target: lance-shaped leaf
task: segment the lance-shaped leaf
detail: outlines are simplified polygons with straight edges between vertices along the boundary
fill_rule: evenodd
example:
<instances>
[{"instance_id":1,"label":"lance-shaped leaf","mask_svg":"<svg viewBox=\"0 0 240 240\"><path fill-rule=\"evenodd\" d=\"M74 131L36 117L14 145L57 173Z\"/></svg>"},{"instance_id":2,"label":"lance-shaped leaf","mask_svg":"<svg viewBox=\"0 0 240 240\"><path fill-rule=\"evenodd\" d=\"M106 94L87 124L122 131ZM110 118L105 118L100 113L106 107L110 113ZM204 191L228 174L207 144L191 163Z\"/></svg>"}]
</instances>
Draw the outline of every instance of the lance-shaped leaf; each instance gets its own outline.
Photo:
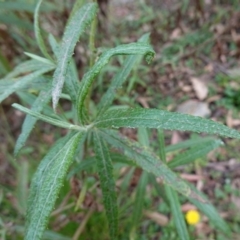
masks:
<instances>
[{"instance_id":1,"label":"lance-shaped leaf","mask_svg":"<svg viewBox=\"0 0 240 240\"><path fill-rule=\"evenodd\" d=\"M90 3L85 5L74 14L71 19L69 23L66 27L64 33L61 45L59 49L59 54L57 54L58 58L57 65L53 78L52 94L53 102L53 108L56 109L57 104L63 87L66 74L68 65L72 57L73 52L76 44L80 36L84 31L89 24L93 19L96 13L97 9L97 5L94 3Z\"/></svg>"},{"instance_id":2,"label":"lance-shaped leaf","mask_svg":"<svg viewBox=\"0 0 240 240\"><path fill-rule=\"evenodd\" d=\"M55 144L55 145L44 158L40 164L37 171L34 176L31 185L27 214L27 223L26 227L25 240L40 240L46 227L50 214L53 208L59 192L65 178L68 169L74 158L76 150L78 145L82 143L85 137L85 133L79 132L80 133L71 134Z\"/></svg>"},{"instance_id":3,"label":"lance-shaped leaf","mask_svg":"<svg viewBox=\"0 0 240 240\"><path fill-rule=\"evenodd\" d=\"M77 105L78 114L80 122L82 123L86 122L86 110L84 106L84 101L93 82L96 77L100 72L103 67L107 64L112 56L117 55L137 55L135 54L145 55L148 63L151 61L154 56L154 51L150 45L145 43L129 43L131 44L126 44L118 46L115 48L106 51L101 55L99 59L89 71L84 75L81 83L79 88Z\"/></svg>"},{"instance_id":4,"label":"lance-shaped leaf","mask_svg":"<svg viewBox=\"0 0 240 240\"><path fill-rule=\"evenodd\" d=\"M97 120L92 124L96 127L101 128L107 128L111 127L116 128L122 127L135 128L139 127L154 128L159 128L171 130L188 131L198 132L198 133L202 132L212 134L217 134L221 136L240 139L240 133L237 131L217 122L203 118L185 114L154 109L149 109L138 108L134 109L128 109L110 110L106 112Z\"/></svg>"},{"instance_id":5,"label":"lance-shaped leaf","mask_svg":"<svg viewBox=\"0 0 240 240\"><path fill-rule=\"evenodd\" d=\"M96 131L94 134L94 149L96 154L98 171L99 176L100 180L100 183L103 195L103 200L106 211L106 215L108 220L109 227L111 239L116 239L116 238L118 231L118 218L117 199L115 189L115 184L112 171L113 171L112 163L106 144Z\"/></svg>"},{"instance_id":6,"label":"lance-shaped leaf","mask_svg":"<svg viewBox=\"0 0 240 240\"><path fill-rule=\"evenodd\" d=\"M36 60L36 61L44 63L50 65L54 65L54 63L48 59L37 55L29 52L25 52L23 53L34 60Z\"/></svg>"},{"instance_id":7,"label":"lance-shaped leaf","mask_svg":"<svg viewBox=\"0 0 240 240\"><path fill-rule=\"evenodd\" d=\"M23 62L18 65L9 73L3 78L2 78L0 82L3 80L7 80L15 78L21 74L25 74L31 72L33 72L42 68L44 68L48 66L50 64L43 63L36 60L30 60ZM54 67L54 64L51 64L52 67Z\"/></svg>"},{"instance_id":8,"label":"lance-shaped leaf","mask_svg":"<svg viewBox=\"0 0 240 240\"><path fill-rule=\"evenodd\" d=\"M194 198L199 198L196 194L190 190L189 186L185 182L185 181L180 178L165 164L152 152L147 148L139 144L119 135L114 132L110 130L107 131L101 130L100 133L109 144L123 152L127 156L133 160L136 164L144 170L148 172L152 173L157 177L161 178L165 184L169 185L177 191L182 194L187 196L191 196Z\"/></svg>"},{"instance_id":9,"label":"lance-shaped leaf","mask_svg":"<svg viewBox=\"0 0 240 240\"><path fill-rule=\"evenodd\" d=\"M36 118L49 123L56 126L73 130L87 131L88 130L88 126L84 127L78 126L79 125L74 125L64 121L50 117L47 116L39 113L39 112L34 111L24 107L18 104L14 103L12 106L19 110L28 114Z\"/></svg>"},{"instance_id":10,"label":"lance-shaped leaf","mask_svg":"<svg viewBox=\"0 0 240 240\"><path fill-rule=\"evenodd\" d=\"M205 156L211 151L223 145L223 142L220 140L216 139L212 139L204 143L200 143L199 145L194 147L187 151L180 154L179 154L168 163L169 168L173 168L190 163L201 157Z\"/></svg>"},{"instance_id":11,"label":"lance-shaped leaf","mask_svg":"<svg viewBox=\"0 0 240 240\"><path fill-rule=\"evenodd\" d=\"M47 66L45 67L40 69L23 77L19 77L18 79L14 80L7 80L7 83L4 79L4 84L9 83L8 86L4 92L1 92L0 90L0 103L11 94L16 91L23 88L30 83L35 79L45 73L48 72L54 68L53 66ZM1 82L0 84L1 86Z\"/></svg>"},{"instance_id":12,"label":"lance-shaped leaf","mask_svg":"<svg viewBox=\"0 0 240 240\"><path fill-rule=\"evenodd\" d=\"M34 1L32 2L30 2L30 1L24 4L23 3L22 1L1 1L0 4L0 8L1 10L20 11L26 11L31 13L35 13L34 12L36 8ZM55 3L55 6L54 3L46 2L46 4L43 8L42 11L46 12L56 10L58 9Z\"/></svg>"},{"instance_id":13,"label":"lance-shaped leaf","mask_svg":"<svg viewBox=\"0 0 240 240\"><path fill-rule=\"evenodd\" d=\"M108 89L101 99L101 100L98 106L98 111L99 109L98 115L100 115L107 110L107 109L112 103L115 96L115 91L122 86L124 82L125 82L131 71L134 67L136 64L136 63L140 61L142 57L141 55L135 55L131 56L128 56L124 63L124 64L112 80L110 85L108 88ZM149 41L149 34L144 34L139 40L138 42L143 43L148 43Z\"/></svg>"},{"instance_id":14,"label":"lance-shaped leaf","mask_svg":"<svg viewBox=\"0 0 240 240\"><path fill-rule=\"evenodd\" d=\"M34 30L36 39L39 47L44 56L48 59L52 61L53 61L51 57L48 53L46 47L46 46L43 39L41 34L41 30L39 24L39 13L40 7L43 1L44 0L39 0L36 6L34 14Z\"/></svg>"},{"instance_id":15,"label":"lance-shaped leaf","mask_svg":"<svg viewBox=\"0 0 240 240\"><path fill-rule=\"evenodd\" d=\"M229 236L231 235L231 231L228 225L222 218L214 206L208 201L207 201L204 203L190 197L189 200L203 213L204 213L215 227L223 232ZM189 184L189 186L193 192L194 191L197 194L201 196L203 199L207 200L206 196L195 188L193 185ZM226 238L229 239L231 239L231 237Z\"/></svg>"},{"instance_id":16,"label":"lance-shaped leaf","mask_svg":"<svg viewBox=\"0 0 240 240\"><path fill-rule=\"evenodd\" d=\"M216 140L218 140L212 137L205 137L203 138L199 136L194 138L193 138L180 142L176 144L170 145L165 147L166 152L171 152L185 149L190 148L192 148L198 146L200 144L207 143L207 142Z\"/></svg>"},{"instance_id":17,"label":"lance-shaped leaf","mask_svg":"<svg viewBox=\"0 0 240 240\"><path fill-rule=\"evenodd\" d=\"M27 115L22 125L22 128L21 133L18 138L14 149L14 155L16 156L24 145L35 124L37 122L37 118L34 117L30 115ZM43 110L44 106L50 101L51 97L51 89L49 88L46 90L42 90L32 105L31 110L39 113Z\"/></svg>"},{"instance_id":18,"label":"lance-shaped leaf","mask_svg":"<svg viewBox=\"0 0 240 240\"><path fill-rule=\"evenodd\" d=\"M73 104L76 105L78 86L78 74L76 69L75 62L71 59L68 67L67 67L65 84L65 89L66 87L67 92L70 96ZM53 35L49 35L49 41L53 52L57 59L58 59L59 50L59 45Z\"/></svg>"}]
</instances>

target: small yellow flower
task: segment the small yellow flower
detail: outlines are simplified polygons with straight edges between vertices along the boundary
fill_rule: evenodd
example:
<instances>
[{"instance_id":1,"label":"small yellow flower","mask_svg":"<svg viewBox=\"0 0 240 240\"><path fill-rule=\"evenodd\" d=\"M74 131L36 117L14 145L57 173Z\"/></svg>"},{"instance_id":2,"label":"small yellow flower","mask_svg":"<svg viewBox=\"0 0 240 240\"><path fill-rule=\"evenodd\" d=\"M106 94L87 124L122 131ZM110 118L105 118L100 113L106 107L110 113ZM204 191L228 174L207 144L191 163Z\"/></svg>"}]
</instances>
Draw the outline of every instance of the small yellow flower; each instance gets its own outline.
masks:
<instances>
[{"instance_id":1,"label":"small yellow flower","mask_svg":"<svg viewBox=\"0 0 240 240\"><path fill-rule=\"evenodd\" d=\"M190 210L186 213L185 218L186 216L186 220L189 225L196 225L200 220L200 213L196 210Z\"/></svg>"}]
</instances>

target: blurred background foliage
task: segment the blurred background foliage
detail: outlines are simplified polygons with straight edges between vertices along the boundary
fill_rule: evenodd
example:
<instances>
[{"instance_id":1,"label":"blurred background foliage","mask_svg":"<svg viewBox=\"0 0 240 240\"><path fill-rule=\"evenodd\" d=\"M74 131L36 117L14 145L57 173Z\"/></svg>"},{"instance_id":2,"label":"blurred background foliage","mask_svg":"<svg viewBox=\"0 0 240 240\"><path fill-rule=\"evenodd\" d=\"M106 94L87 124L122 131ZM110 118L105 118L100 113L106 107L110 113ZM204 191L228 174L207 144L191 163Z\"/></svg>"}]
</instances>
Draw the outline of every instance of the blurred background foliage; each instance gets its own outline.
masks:
<instances>
[{"instance_id":1,"label":"blurred background foliage","mask_svg":"<svg viewBox=\"0 0 240 240\"><path fill-rule=\"evenodd\" d=\"M190 1L162 0L116 1L99 0L99 9L96 41L96 51L92 54L88 47L89 33L87 32L76 48L74 56L80 80L83 73L88 69L91 53L95 58L105 49L124 43L135 41L146 32L150 32L152 44L157 54L151 66L142 63L134 70L125 86L117 91L116 104L149 107L178 111L212 118L239 130L240 122L239 110L240 104L240 87L239 83L240 71L239 63L240 51L240 0L223 1L219 0L198 0ZM24 218L30 180L40 160L58 137L66 134L65 130L61 130L40 121L30 139L17 160L13 159L12 154L17 137L20 132L24 114L11 108L12 102L20 102L29 105L36 94L34 87L30 90L23 89L19 94L14 94L0 104L0 239L22 239L24 228ZM98 179L91 166L83 166L76 162L63 188L55 210L52 214L49 230L45 234L44 239L108 239L107 225L102 205ZM226 139L226 146L198 159L193 163L177 169L181 177L195 184L198 189L204 192L229 224L233 233L233 239L240 239L240 201L239 146L238 141ZM0 78L8 73L18 64L27 59L25 52L40 54L33 32L33 14L36 4L35 0L0 0ZM154 188L148 185L143 203L145 209L134 239L156 239L177 240L178 238L170 212L169 206L161 199ZM116 162L114 170L117 181L117 188L122 189L118 198L121 222L119 239L127 239L132 226L132 216L138 183L142 173L139 169L127 168ZM45 0L41 8L40 20L44 38L48 43L48 32L60 39L74 2L62 0ZM100 73L93 90L93 101L98 102L118 68L124 61L124 57L118 57ZM206 217L202 216L201 222L195 226L188 226L193 239L227 239L223 234L215 230ZM156 132L152 131L142 134L130 129L123 129L121 133L133 139L150 140L150 144L157 152ZM194 134L166 131L167 144L175 144L190 138L197 138ZM72 119L71 108L68 101L62 101L61 106L66 112L66 119ZM184 213L194 207L181 196L181 208ZM175 152L167 155L168 160L174 158ZM116 153L112 159L119 157ZM90 110L95 111L94 107Z\"/></svg>"}]
</instances>

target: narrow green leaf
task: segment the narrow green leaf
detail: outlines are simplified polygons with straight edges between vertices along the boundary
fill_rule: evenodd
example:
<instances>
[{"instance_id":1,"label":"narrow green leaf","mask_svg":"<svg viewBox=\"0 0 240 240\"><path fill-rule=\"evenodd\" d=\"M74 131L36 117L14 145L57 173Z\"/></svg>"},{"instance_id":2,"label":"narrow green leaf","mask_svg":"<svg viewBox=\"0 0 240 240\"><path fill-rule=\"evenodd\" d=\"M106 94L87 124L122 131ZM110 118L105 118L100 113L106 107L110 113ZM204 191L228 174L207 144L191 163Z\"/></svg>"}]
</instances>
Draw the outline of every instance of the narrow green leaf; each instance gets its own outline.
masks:
<instances>
[{"instance_id":1,"label":"narrow green leaf","mask_svg":"<svg viewBox=\"0 0 240 240\"><path fill-rule=\"evenodd\" d=\"M184 217L181 210L180 200L179 200L177 192L173 189L166 185L165 184L164 189L168 200L167 202L170 206L173 217L178 235L181 240L190 240L189 236L184 218ZM159 155L162 160L166 165L167 163L166 159L165 144L164 132L162 129L158 129L158 134L159 148Z\"/></svg>"},{"instance_id":2,"label":"narrow green leaf","mask_svg":"<svg viewBox=\"0 0 240 240\"><path fill-rule=\"evenodd\" d=\"M36 173L33 178L31 185L27 214L27 223L26 227L25 240L40 240L46 227L50 214L53 208L59 192L65 178L68 169L74 158L76 150L78 145L82 143L85 137L85 133L80 132L76 134L71 134L62 139L58 142L55 145L48 153L41 162Z\"/></svg>"},{"instance_id":3,"label":"narrow green leaf","mask_svg":"<svg viewBox=\"0 0 240 240\"><path fill-rule=\"evenodd\" d=\"M141 176L137 186L136 194L135 199L133 205L134 206L132 216L132 226L133 224L132 230L132 234L135 234L136 229L141 221L142 213L144 205L144 201L146 192L146 189L148 181L148 173L144 171Z\"/></svg>"},{"instance_id":4,"label":"narrow green leaf","mask_svg":"<svg viewBox=\"0 0 240 240\"><path fill-rule=\"evenodd\" d=\"M73 104L76 106L77 100L77 94L79 85L78 82L78 78L76 70L75 62L72 60L71 59L69 66L67 70L66 76L65 87L67 92L70 96Z\"/></svg>"},{"instance_id":5,"label":"narrow green leaf","mask_svg":"<svg viewBox=\"0 0 240 240\"><path fill-rule=\"evenodd\" d=\"M149 177L150 182L154 187L158 195L161 196L165 203L167 203L169 206L170 208L170 204L168 199L164 188L165 186L162 184L158 183L155 176L151 174Z\"/></svg>"},{"instance_id":6,"label":"narrow green leaf","mask_svg":"<svg viewBox=\"0 0 240 240\"><path fill-rule=\"evenodd\" d=\"M139 225L139 224L141 221L142 213L144 205L144 202L147 184L148 182L148 173L145 171L143 171L137 185L136 194L134 200L133 207L134 205L132 216L132 229L130 235L130 239L136 239L136 230ZM138 142L144 146L147 147L149 147L150 143L149 142L148 130L145 128L139 128L137 138L138 136Z\"/></svg>"},{"instance_id":7,"label":"narrow green leaf","mask_svg":"<svg viewBox=\"0 0 240 240\"><path fill-rule=\"evenodd\" d=\"M216 140L215 138L211 137L205 137L203 138L199 136L198 137L189 139L172 145L166 146L166 152L171 152L181 150L198 146L200 144L206 143L207 142Z\"/></svg>"},{"instance_id":8,"label":"narrow green leaf","mask_svg":"<svg viewBox=\"0 0 240 240\"><path fill-rule=\"evenodd\" d=\"M4 92L0 93L0 103L11 94L19 89L23 88L25 86L30 83L35 79L45 73L48 72L54 68L52 66L48 66L48 67L43 68L27 75L23 77L21 77L15 81L11 80L9 80L9 83L11 83L8 87Z\"/></svg>"},{"instance_id":9,"label":"narrow green leaf","mask_svg":"<svg viewBox=\"0 0 240 240\"><path fill-rule=\"evenodd\" d=\"M56 69L53 76L52 96L53 102L53 108L56 109L57 104L63 87L68 66L73 54L74 48L80 36L93 19L97 11L97 7L96 3L90 3L85 5L80 9L72 16L71 20L65 29L61 45L59 49L58 60Z\"/></svg>"},{"instance_id":10,"label":"narrow green leaf","mask_svg":"<svg viewBox=\"0 0 240 240\"><path fill-rule=\"evenodd\" d=\"M112 56L117 55L145 55L148 63L151 61L154 56L154 51L150 45L145 43L129 43L131 44L126 44L118 46L115 48L106 51L101 55L99 59L91 69L84 75L79 87L77 105L78 103L77 109L80 122L82 123L86 122L87 119L86 114L86 110L84 104L85 99L92 84L94 80L101 70L109 61Z\"/></svg>"},{"instance_id":11,"label":"narrow green leaf","mask_svg":"<svg viewBox=\"0 0 240 240\"><path fill-rule=\"evenodd\" d=\"M25 160L20 162L18 162L19 166L17 170L17 182L16 180L17 186L17 193L16 191L18 203L17 205L19 211L20 209L21 214L24 215L26 214L27 204L27 197L28 191L29 185L28 187L29 181L29 165L30 163Z\"/></svg>"},{"instance_id":12,"label":"narrow green leaf","mask_svg":"<svg viewBox=\"0 0 240 240\"><path fill-rule=\"evenodd\" d=\"M173 168L190 163L201 157L205 156L211 151L217 148L222 145L223 145L223 142L221 140L216 139L200 144L192 148L191 149L180 154L179 154L168 163L169 168Z\"/></svg>"},{"instance_id":13,"label":"narrow green leaf","mask_svg":"<svg viewBox=\"0 0 240 240\"><path fill-rule=\"evenodd\" d=\"M41 240L72 240L72 238L64 236L62 234L54 232L55 231L46 230L43 235ZM21 234L21 236L24 236L24 226L22 226L14 225L12 229L15 232L19 234Z\"/></svg>"},{"instance_id":14,"label":"narrow green leaf","mask_svg":"<svg viewBox=\"0 0 240 240\"><path fill-rule=\"evenodd\" d=\"M127 156L137 163L136 164L144 170L148 172L152 173L157 177L161 178L165 184L169 185L177 191L182 194L187 196L191 196L194 198L198 198L198 195L194 194L190 189L188 185L180 178L165 164L152 152L147 148L139 144L119 135L114 132L109 130L107 131L101 130L100 133L109 144L123 152Z\"/></svg>"},{"instance_id":15,"label":"narrow green leaf","mask_svg":"<svg viewBox=\"0 0 240 240\"><path fill-rule=\"evenodd\" d=\"M69 179L75 175L76 174L81 172L82 171L88 171L94 167L92 166L95 166L97 162L96 158L95 157L92 157L85 159L78 164L68 173L67 178L68 179Z\"/></svg>"},{"instance_id":16,"label":"narrow green leaf","mask_svg":"<svg viewBox=\"0 0 240 240\"><path fill-rule=\"evenodd\" d=\"M118 232L118 216L117 199L115 189L115 182L114 180L112 171L113 171L112 163L110 157L107 146L106 145L102 138L101 138L97 132L95 132L94 135L94 147L96 155L97 161L98 172L100 180L100 183L103 195L103 200L106 211L109 227L111 239L116 239Z\"/></svg>"},{"instance_id":17,"label":"narrow green leaf","mask_svg":"<svg viewBox=\"0 0 240 240\"><path fill-rule=\"evenodd\" d=\"M107 110L108 107L111 106L112 103L115 96L115 91L122 86L124 82L125 82L131 71L133 69L137 62L139 62L141 60L142 56L136 55L131 56L127 57L124 64L112 80L110 86L109 86L107 91L103 96L98 106L98 111L99 109L98 116L100 115ZM149 34L144 34L139 40L138 42L141 43L148 43L149 41Z\"/></svg>"},{"instance_id":18,"label":"narrow green leaf","mask_svg":"<svg viewBox=\"0 0 240 240\"><path fill-rule=\"evenodd\" d=\"M39 24L39 13L40 7L43 1L44 0L39 0L37 3L34 14L34 29L35 35L37 42L38 45L41 51L45 57L51 61L53 61L50 55L48 54L47 49L42 36Z\"/></svg>"},{"instance_id":19,"label":"narrow green leaf","mask_svg":"<svg viewBox=\"0 0 240 240\"><path fill-rule=\"evenodd\" d=\"M18 138L14 149L14 155L16 156L24 145L35 124L37 120L38 119L30 115L27 115L22 125L22 128L21 133ZM48 90L42 90L32 105L31 110L35 112L40 113L43 109L46 104L50 101L51 97L51 90L49 87Z\"/></svg>"},{"instance_id":20,"label":"narrow green leaf","mask_svg":"<svg viewBox=\"0 0 240 240\"><path fill-rule=\"evenodd\" d=\"M1 1L0 4L0 9L2 10L19 11L24 11L32 13L34 13L35 9L35 4L29 3L31 2L15 1ZM43 11L52 11L57 9L57 6L54 6L53 2L52 4L47 2L45 6L40 10Z\"/></svg>"},{"instance_id":21,"label":"narrow green leaf","mask_svg":"<svg viewBox=\"0 0 240 240\"><path fill-rule=\"evenodd\" d=\"M240 133L237 131L217 122L203 118L185 114L154 109L148 109L139 108L135 109L110 110L106 112L97 120L92 124L96 127L103 128L115 127L114 128L124 127L135 128L139 127L156 128L160 128L164 129L184 131L203 132L211 134L217 134L221 136L240 139Z\"/></svg>"},{"instance_id":22,"label":"narrow green leaf","mask_svg":"<svg viewBox=\"0 0 240 240\"><path fill-rule=\"evenodd\" d=\"M175 190L174 190L168 186L165 186L166 195L167 195L170 205L171 209L171 213L172 213L175 224L178 234L179 238L182 240L188 240L190 239L183 214L181 210L181 207L179 199L177 194Z\"/></svg>"},{"instance_id":23,"label":"narrow green leaf","mask_svg":"<svg viewBox=\"0 0 240 240\"><path fill-rule=\"evenodd\" d=\"M36 91L46 90L47 86L51 79L48 78L44 76L39 76L31 81L30 83L21 85L22 86L18 86L15 92L16 93L18 94L20 92L31 92L31 90ZM8 80L0 80L0 95L2 94L8 89L15 85L17 81L21 81L20 79L14 80L15 79L10 79ZM30 102L30 106L32 103L33 102Z\"/></svg>"},{"instance_id":24,"label":"narrow green leaf","mask_svg":"<svg viewBox=\"0 0 240 240\"><path fill-rule=\"evenodd\" d=\"M74 3L74 4L69 17L67 21L67 25L69 23L71 19L75 14L85 3L85 1L83 0L76 0Z\"/></svg>"},{"instance_id":25,"label":"narrow green leaf","mask_svg":"<svg viewBox=\"0 0 240 240\"><path fill-rule=\"evenodd\" d=\"M57 119L52 118L39 113L40 112L33 111L18 104L15 103L11 105L21 111L31 115L32 116L36 118L49 123L56 126L73 130L87 131L88 129L88 127L83 127L76 125L71 124L67 122L62 121Z\"/></svg>"},{"instance_id":26,"label":"narrow green leaf","mask_svg":"<svg viewBox=\"0 0 240 240\"><path fill-rule=\"evenodd\" d=\"M46 64L55 66L53 62L48 59L44 58L34 54L28 52L24 52L24 54L33 59L35 59L35 60Z\"/></svg>"},{"instance_id":27,"label":"narrow green leaf","mask_svg":"<svg viewBox=\"0 0 240 240\"><path fill-rule=\"evenodd\" d=\"M1 11L0 18L0 20L1 24L5 24L11 26L15 25L14 26L23 30L33 30L32 22L23 20L23 18L19 16L19 14L12 12L5 12L5 13Z\"/></svg>"},{"instance_id":28,"label":"narrow green leaf","mask_svg":"<svg viewBox=\"0 0 240 240\"><path fill-rule=\"evenodd\" d=\"M78 164L76 164L72 170L71 170L67 176L68 180L69 179L74 175L82 171L93 171L95 166L97 162L97 159L94 157L90 157L83 160ZM130 166L136 167L137 165L131 160L125 156L121 155L123 154L113 153L108 153L110 154L110 158L113 162L120 163Z\"/></svg>"},{"instance_id":29,"label":"narrow green leaf","mask_svg":"<svg viewBox=\"0 0 240 240\"><path fill-rule=\"evenodd\" d=\"M195 188L193 185L189 184L189 186L193 192L194 191L197 194L201 196L202 198L206 200L205 202L201 202L197 200L190 197L189 198L190 201L203 213L204 213L215 227L223 232L229 236L231 235L231 231L228 225L222 218L215 207L208 201L206 196ZM231 237L227 238L230 239L231 239Z\"/></svg>"},{"instance_id":30,"label":"narrow green leaf","mask_svg":"<svg viewBox=\"0 0 240 240\"><path fill-rule=\"evenodd\" d=\"M4 54L0 52L0 76L2 75L6 75L10 70L11 72L12 66L11 68L10 60L6 59L8 58L4 56L6 54L2 55Z\"/></svg>"},{"instance_id":31,"label":"narrow green leaf","mask_svg":"<svg viewBox=\"0 0 240 240\"><path fill-rule=\"evenodd\" d=\"M23 74L30 73L28 72L33 72L42 68L48 67L48 64L43 63L35 60L30 60L23 62L18 65L9 73L3 78L2 78L0 82L3 80L7 80L15 78L20 75Z\"/></svg>"},{"instance_id":32,"label":"narrow green leaf","mask_svg":"<svg viewBox=\"0 0 240 240\"><path fill-rule=\"evenodd\" d=\"M158 136L158 140L159 146L158 145L159 151L159 156L162 161L166 164L167 163L166 158L166 150L165 143L164 130L162 129L158 129L157 132Z\"/></svg>"},{"instance_id":33,"label":"narrow green leaf","mask_svg":"<svg viewBox=\"0 0 240 240\"><path fill-rule=\"evenodd\" d=\"M73 104L76 105L77 98L77 94L79 83L78 75L75 63L72 58L69 65L67 68L66 75L66 79L64 83L66 85L64 85L68 94L70 95L71 99ZM57 59L58 59L59 47L59 45L56 40L52 35L49 35L49 41L53 52Z\"/></svg>"}]
</instances>

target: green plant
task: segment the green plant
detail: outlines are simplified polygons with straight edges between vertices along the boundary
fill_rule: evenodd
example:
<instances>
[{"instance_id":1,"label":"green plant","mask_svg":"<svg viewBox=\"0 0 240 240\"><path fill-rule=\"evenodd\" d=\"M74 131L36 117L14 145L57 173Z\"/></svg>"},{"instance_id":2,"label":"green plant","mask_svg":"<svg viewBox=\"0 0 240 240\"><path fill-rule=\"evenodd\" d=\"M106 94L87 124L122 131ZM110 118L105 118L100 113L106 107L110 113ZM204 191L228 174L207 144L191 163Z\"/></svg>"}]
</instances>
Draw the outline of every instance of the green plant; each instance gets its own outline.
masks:
<instances>
[{"instance_id":1,"label":"green plant","mask_svg":"<svg viewBox=\"0 0 240 240\"><path fill-rule=\"evenodd\" d=\"M147 185L152 184L158 193L170 207L172 213L179 238L186 240L190 238L180 207L179 193L183 195L193 203L203 213L207 216L218 229L229 235L230 231L227 225L203 194L195 188L177 176L173 169L179 166L190 163L223 144L220 140L212 138L202 138L192 139L176 145L165 147L163 129L173 130L190 131L201 133L217 134L221 136L240 139L240 134L236 131L216 122L198 117L155 109L131 108L119 106L112 106L116 91L126 80L134 66L141 56L144 56L149 64L154 56L154 52L149 42L149 33L142 36L137 43L132 43L118 46L102 53L90 69L79 82L72 56L76 43L86 28L94 20L97 10L97 5L93 2L80 7L82 1L77 1L67 24L60 44L49 34L49 42L54 55L49 54L42 37L38 21L38 13L42 0L40 0L35 11L34 24L37 42L44 57L33 54L26 54L33 59L22 63L0 81L0 87L5 90L0 93L0 102L12 93L22 89L30 84L41 81L46 87L39 90L39 94L35 97L30 110L16 103L12 106L28 114L23 124L21 133L15 147L15 155L17 155L25 143L37 120L41 120L62 128L69 129L68 134L57 141L42 160L32 180L27 208L25 239L30 240L41 239L61 188L65 179L69 168L76 158L81 162L68 174L73 175L77 172L90 169L95 165L99 177L109 228L110 239L116 239L118 235L118 206L113 173L113 160L135 168L139 167L143 170L137 187L131 225L129 235L132 240L136 238L137 230L144 206L144 197ZM129 55L118 72L112 80L108 89L92 112L89 98L94 81L102 69L114 55ZM72 117L73 123L64 119L64 115L57 115L58 102L61 98L70 100L72 104ZM159 153L157 154L151 149L147 129L158 129ZM114 129L123 128L139 128L138 142L131 140ZM170 162L166 163L166 152L174 152L185 149ZM91 148L95 153L95 157L88 159ZM54 70L53 78L49 78L46 74ZM48 105L52 97L53 111ZM161 178L163 185L157 183L156 178ZM117 155L116 150L122 153L123 157Z\"/></svg>"}]
</instances>

